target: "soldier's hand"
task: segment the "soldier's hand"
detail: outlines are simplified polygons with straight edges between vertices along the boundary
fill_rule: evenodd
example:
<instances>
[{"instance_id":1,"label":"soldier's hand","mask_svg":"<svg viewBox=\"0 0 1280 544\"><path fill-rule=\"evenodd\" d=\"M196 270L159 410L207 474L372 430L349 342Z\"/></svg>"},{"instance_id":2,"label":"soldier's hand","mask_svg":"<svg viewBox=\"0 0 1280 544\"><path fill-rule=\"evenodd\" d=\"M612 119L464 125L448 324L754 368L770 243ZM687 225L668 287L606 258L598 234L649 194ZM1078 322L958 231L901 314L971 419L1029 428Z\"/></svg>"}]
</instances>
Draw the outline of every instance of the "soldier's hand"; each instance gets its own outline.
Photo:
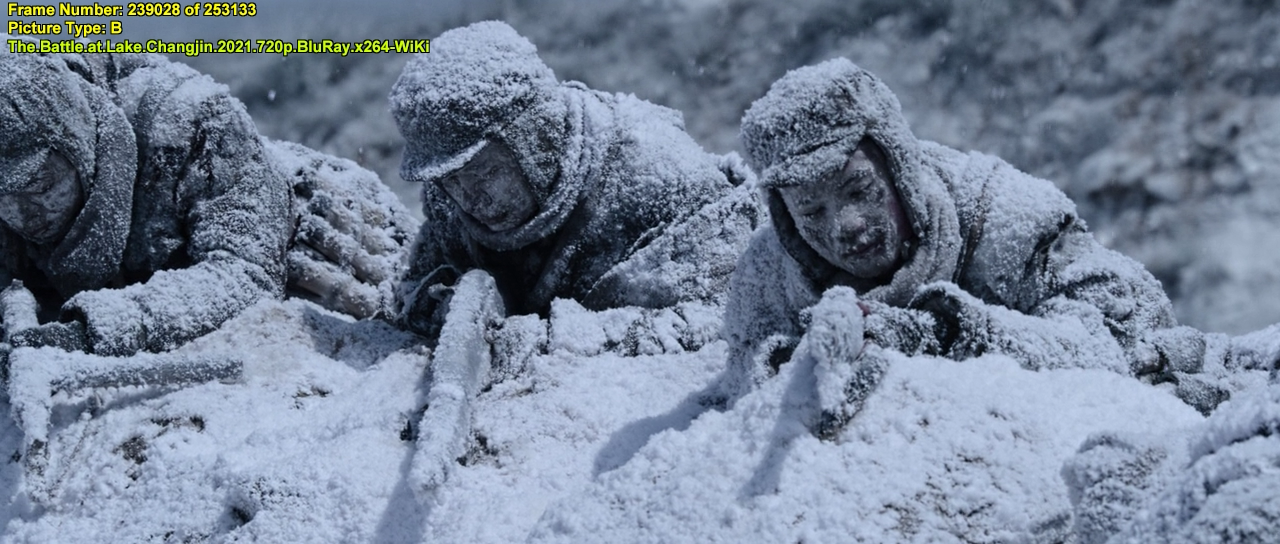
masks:
<instances>
[{"instance_id":1,"label":"soldier's hand","mask_svg":"<svg viewBox=\"0 0 1280 544\"><path fill-rule=\"evenodd\" d=\"M860 301L859 305L864 308L865 316L864 335L866 342L902 352L909 355L921 354L938 355L941 351L941 346L937 336L934 313L918 309L893 307L879 301Z\"/></svg>"},{"instance_id":2,"label":"soldier's hand","mask_svg":"<svg viewBox=\"0 0 1280 544\"><path fill-rule=\"evenodd\" d=\"M58 322L41 325L16 332L9 339L13 347L55 347L67 351L89 351L89 344L84 323L79 321L74 321L65 323Z\"/></svg>"},{"instance_id":3,"label":"soldier's hand","mask_svg":"<svg viewBox=\"0 0 1280 544\"><path fill-rule=\"evenodd\" d=\"M294 248L288 253L288 285L307 294L324 307L344 312L358 318L383 317L390 304L388 295L376 284L368 284L353 276L352 272L313 250Z\"/></svg>"},{"instance_id":4,"label":"soldier's hand","mask_svg":"<svg viewBox=\"0 0 1280 544\"><path fill-rule=\"evenodd\" d=\"M397 276L407 247L416 231L417 223L396 203L382 202L384 196L367 183L360 183L352 177L332 173L328 175L310 176L294 185L295 208L299 213L288 259L289 285L317 296L325 306L341 310L361 318L378 315L389 308L389 282ZM340 181L349 182L349 186L339 186Z\"/></svg>"},{"instance_id":5,"label":"soldier's hand","mask_svg":"<svg viewBox=\"0 0 1280 544\"><path fill-rule=\"evenodd\" d=\"M453 286L436 283L429 285L424 285L407 301L400 317L401 324L409 330L427 339L427 345L433 348L443 326L449 307L453 292Z\"/></svg>"},{"instance_id":6,"label":"soldier's hand","mask_svg":"<svg viewBox=\"0 0 1280 544\"><path fill-rule=\"evenodd\" d=\"M827 290L819 301L802 313L801 320L806 326L805 337L810 350L820 361L830 361L830 364L850 363L859 357L863 348L865 307L861 305L855 290L847 288L838 287Z\"/></svg>"},{"instance_id":7,"label":"soldier's hand","mask_svg":"<svg viewBox=\"0 0 1280 544\"><path fill-rule=\"evenodd\" d=\"M909 305L910 308L927 312L934 318L934 334L942 351L948 351L952 349L962 330L965 310L968 306L967 301L963 299L959 288L944 284L936 284L922 288L913 298Z\"/></svg>"}]
</instances>

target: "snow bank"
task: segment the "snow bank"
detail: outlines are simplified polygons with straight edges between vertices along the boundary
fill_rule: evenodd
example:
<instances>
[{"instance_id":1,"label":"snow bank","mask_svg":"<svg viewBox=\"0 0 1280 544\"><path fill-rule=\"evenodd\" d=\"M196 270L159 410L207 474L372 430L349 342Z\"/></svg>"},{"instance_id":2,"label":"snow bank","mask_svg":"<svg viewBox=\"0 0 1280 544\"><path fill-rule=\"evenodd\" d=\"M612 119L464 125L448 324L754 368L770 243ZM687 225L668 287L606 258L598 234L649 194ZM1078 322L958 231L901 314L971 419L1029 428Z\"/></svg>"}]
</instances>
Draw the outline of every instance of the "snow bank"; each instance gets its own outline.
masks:
<instances>
[{"instance_id":1,"label":"snow bank","mask_svg":"<svg viewBox=\"0 0 1280 544\"><path fill-rule=\"evenodd\" d=\"M816 412L812 364L794 363L723 413L699 404L723 371L727 347L719 340L695 352L623 357L610 353L584 355L562 347L526 361L523 372L481 390L473 407L472 435L445 484L418 499L411 488L410 468L425 394L426 357L409 336L376 322L355 322L302 301L258 304L221 330L174 353L196 356L233 352L242 356L244 377L235 383L206 383L185 388L131 387L53 398L49 430L51 500L42 505L27 498L18 455L0 467L0 492L10 499L0 510L4 542L92 540L108 534L115 541L376 541L380 542L645 541L995 541L1037 530L1050 536L1069 527L1067 489L1058 475L1063 462L1094 431L1164 432L1201 422L1200 416L1166 392L1107 372L1092 370L1025 371L1009 358L988 356L961 363L889 353L886 379L836 441L818 441L804 425ZM20 452L22 437L10 418L0 418L0 452Z\"/></svg>"},{"instance_id":2,"label":"snow bank","mask_svg":"<svg viewBox=\"0 0 1280 544\"><path fill-rule=\"evenodd\" d=\"M684 429L703 409L697 402L697 395L721 370L725 359L724 342L716 342L695 353L631 357L620 357L609 353L584 358L562 350L531 360L523 376L498 384L480 396L475 408L474 441L468 454L429 506L431 513L425 541L512 543L523 540L550 503L573 496L592 484L594 474L625 463L649 438L666 429Z\"/></svg>"},{"instance_id":3,"label":"snow bank","mask_svg":"<svg viewBox=\"0 0 1280 544\"><path fill-rule=\"evenodd\" d=\"M1062 463L1090 433L1104 429L1150 430L1187 426L1201 419L1195 412L1165 393L1114 374L1092 370L1025 371L1009 358L991 356L964 362L894 356L884 382L836 442L818 441L802 424L814 412L812 367L790 365L760 390L741 399L731 412L705 414L684 431L658 433L625 465L599 476L583 491L552 504L533 531L538 542L722 541L727 542L861 541L870 542L939 541L993 542L1034 531L1065 531L1070 504L1058 474Z\"/></svg>"},{"instance_id":4,"label":"snow bank","mask_svg":"<svg viewBox=\"0 0 1280 544\"><path fill-rule=\"evenodd\" d=\"M27 499L28 483L21 479L20 434L10 418L0 418L0 447L15 454L0 469L0 491L11 500L0 511L5 542L95 541L109 535L112 541L327 541L417 541L423 515L402 479L412 450L408 423L421 403L426 357L414 347L412 337L377 322L355 322L302 301L259 303L219 331L173 353L187 355L236 353L243 359L243 378L237 383L206 383L185 388L137 387L103 390L91 397L54 396L49 429L49 501L44 506ZM59 359L49 352L50 364Z\"/></svg>"}]
</instances>

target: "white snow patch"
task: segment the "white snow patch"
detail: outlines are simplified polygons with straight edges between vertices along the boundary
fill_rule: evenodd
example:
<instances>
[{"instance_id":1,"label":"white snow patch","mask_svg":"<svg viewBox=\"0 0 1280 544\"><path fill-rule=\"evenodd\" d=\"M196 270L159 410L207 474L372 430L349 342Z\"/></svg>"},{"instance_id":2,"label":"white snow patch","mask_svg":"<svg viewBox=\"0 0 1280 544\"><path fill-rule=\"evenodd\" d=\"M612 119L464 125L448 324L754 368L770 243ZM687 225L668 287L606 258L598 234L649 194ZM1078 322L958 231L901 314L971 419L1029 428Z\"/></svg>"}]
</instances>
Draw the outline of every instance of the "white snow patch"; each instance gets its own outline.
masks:
<instances>
[{"instance_id":1,"label":"white snow patch","mask_svg":"<svg viewBox=\"0 0 1280 544\"><path fill-rule=\"evenodd\" d=\"M0 469L0 488L10 500L0 512L5 542L95 541L106 535L119 542L164 541L415 541L424 516L402 478L414 444L401 436L421 400L426 359L409 336L378 322L358 322L297 300L259 304L212 334L174 353L235 353L244 359L244 378L236 384L208 383L185 388L137 387L98 391L97 399L55 398L49 435L51 502L43 507L27 499L17 454ZM19 452L20 433L8 417L0 419L0 452Z\"/></svg>"},{"instance_id":2,"label":"white snow patch","mask_svg":"<svg viewBox=\"0 0 1280 544\"><path fill-rule=\"evenodd\" d=\"M685 431L656 434L627 464L596 479L587 489L551 505L533 533L534 541L583 542L723 541L804 542L1000 541L1027 533L1038 524L1063 523L1070 507L1058 470L1088 434L1100 429L1150 430L1181 427L1201 420L1199 415L1170 395L1112 373L1093 370L1026 371L1006 357L990 356L961 363L893 354L885 381L835 443L814 439L802 422L813 416L813 365L791 364L759 390L741 399L730 412L704 414Z\"/></svg>"}]
</instances>

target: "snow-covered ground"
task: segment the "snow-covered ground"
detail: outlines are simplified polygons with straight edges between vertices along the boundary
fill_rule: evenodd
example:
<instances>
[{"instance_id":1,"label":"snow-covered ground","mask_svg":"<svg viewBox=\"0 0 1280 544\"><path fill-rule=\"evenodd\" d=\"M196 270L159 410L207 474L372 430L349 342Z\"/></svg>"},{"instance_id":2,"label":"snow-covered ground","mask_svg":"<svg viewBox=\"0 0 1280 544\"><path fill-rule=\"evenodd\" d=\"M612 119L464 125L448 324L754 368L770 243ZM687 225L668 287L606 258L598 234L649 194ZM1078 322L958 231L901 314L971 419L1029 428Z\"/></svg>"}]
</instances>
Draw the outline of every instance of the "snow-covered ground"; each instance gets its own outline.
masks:
<instances>
[{"instance_id":1,"label":"snow-covered ground","mask_svg":"<svg viewBox=\"0 0 1280 544\"><path fill-rule=\"evenodd\" d=\"M0 491L8 501L0 513L5 542L509 542L525 540L575 542L742 541L997 541L1029 532L1061 530L1070 506L1058 474L1063 462L1090 433L1103 431L1156 432L1192 426L1203 418L1167 392L1107 372L1079 370L1031 372L997 356L961 362L894 356L886 379L858 417L834 442L818 441L801 423L813 409L813 367L796 364L724 413L704 408L696 401L724 367L725 345L719 341L693 353L636 357L584 356L558 349L532 359L525 372L482 392L475 406L473 439L447 483L419 502L406 479L426 388L426 354L407 336L379 323L352 321L302 301L261 303L220 330L174 353L238 358L244 365L243 378L176 389L133 387L53 397L45 500L31 497L32 482L22 477L21 433L10 418L0 420L0 445L13 454L0 470ZM66 357L30 350L23 357L55 364Z\"/></svg>"}]
</instances>

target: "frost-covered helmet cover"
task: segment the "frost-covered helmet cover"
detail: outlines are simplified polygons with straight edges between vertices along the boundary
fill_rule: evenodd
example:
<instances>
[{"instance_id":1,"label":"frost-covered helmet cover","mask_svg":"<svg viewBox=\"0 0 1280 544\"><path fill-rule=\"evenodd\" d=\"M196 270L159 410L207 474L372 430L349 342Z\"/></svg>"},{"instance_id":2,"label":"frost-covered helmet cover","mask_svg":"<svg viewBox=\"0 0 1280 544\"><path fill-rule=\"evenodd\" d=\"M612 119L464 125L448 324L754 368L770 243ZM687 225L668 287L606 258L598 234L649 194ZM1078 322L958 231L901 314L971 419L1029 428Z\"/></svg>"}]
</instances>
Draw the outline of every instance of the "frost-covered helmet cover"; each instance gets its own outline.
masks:
<instances>
[{"instance_id":1,"label":"frost-covered helmet cover","mask_svg":"<svg viewBox=\"0 0 1280 544\"><path fill-rule=\"evenodd\" d=\"M85 205L69 231L51 254L46 272L60 293L68 297L81 291L100 288L116 273L123 254L131 222L133 189L137 167L137 154L135 136L122 111L105 91L91 83L68 66L79 61L74 55L14 54L0 52L0 150L0 194L23 189L49 152L58 152L72 164L86 193Z\"/></svg>"},{"instance_id":2,"label":"frost-covered helmet cover","mask_svg":"<svg viewBox=\"0 0 1280 544\"><path fill-rule=\"evenodd\" d=\"M431 53L420 54L410 61L393 87L389 98L393 115L407 143L401 177L431 182L463 166L492 139L502 140L515 152L527 177L539 196L544 196L555 178L558 150L563 133L565 109L554 74L537 56L536 47L503 22L487 21L448 31L432 41Z\"/></svg>"},{"instance_id":3,"label":"frost-covered helmet cover","mask_svg":"<svg viewBox=\"0 0 1280 544\"><path fill-rule=\"evenodd\" d=\"M933 169L927 168L922 144L913 136L893 92L875 76L842 57L791 71L774 83L765 96L752 103L741 122L741 137L750 163L758 174L774 227L786 251L801 264L807 276L822 288L840 282L841 272L802 240L777 188L815 183L841 170L864 137L871 139L884 151L888 170L917 240L908 261L895 273L891 282L861 295L900 306L906 303L916 288L925 283L950 278L958 256L958 219L948 189Z\"/></svg>"},{"instance_id":4,"label":"frost-covered helmet cover","mask_svg":"<svg viewBox=\"0 0 1280 544\"><path fill-rule=\"evenodd\" d=\"M0 133L0 194L8 194L21 189L30 181L51 150L63 155L83 177L94 164L93 149L95 134L94 114L76 76L70 72L60 59L42 55L14 54L0 53L0 127L5 127Z\"/></svg>"}]
</instances>

